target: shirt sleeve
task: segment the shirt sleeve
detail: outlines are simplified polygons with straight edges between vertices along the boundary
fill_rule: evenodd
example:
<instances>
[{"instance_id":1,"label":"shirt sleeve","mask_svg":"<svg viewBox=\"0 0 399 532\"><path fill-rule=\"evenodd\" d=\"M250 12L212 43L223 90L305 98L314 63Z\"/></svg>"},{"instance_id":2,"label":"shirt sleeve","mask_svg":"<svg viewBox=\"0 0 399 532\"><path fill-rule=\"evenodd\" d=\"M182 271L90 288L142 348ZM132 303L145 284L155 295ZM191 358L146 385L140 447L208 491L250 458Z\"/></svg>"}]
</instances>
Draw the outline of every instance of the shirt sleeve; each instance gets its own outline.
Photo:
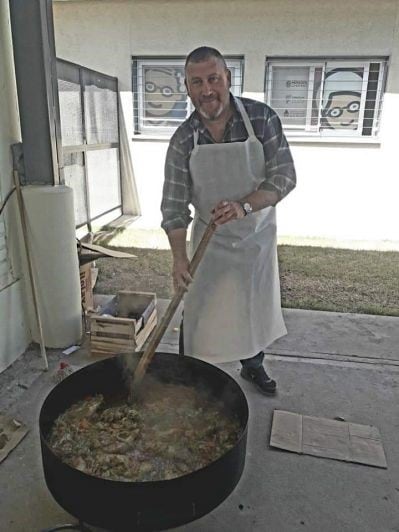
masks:
<instances>
[{"instance_id":1,"label":"shirt sleeve","mask_svg":"<svg viewBox=\"0 0 399 532\"><path fill-rule=\"evenodd\" d=\"M296 174L293 160L289 146L285 136L283 132L281 122L278 116L273 110L269 108L270 113L264 122L263 141L263 146L266 164L266 179L259 187L259 189L276 191L281 201L296 185Z\"/></svg>"},{"instance_id":2,"label":"shirt sleeve","mask_svg":"<svg viewBox=\"0 0 399 532\"><path fill-rule=\"evenodd\" d=\"M172 229L187 228L192 220L190 213L189 205L191 201L191 181L189 169L189 154L184 145L179 142L175 134L170 142L165 161L165 176L161 206L162 218L161 226L168 234Z\"/></svg>"}]
</instances>

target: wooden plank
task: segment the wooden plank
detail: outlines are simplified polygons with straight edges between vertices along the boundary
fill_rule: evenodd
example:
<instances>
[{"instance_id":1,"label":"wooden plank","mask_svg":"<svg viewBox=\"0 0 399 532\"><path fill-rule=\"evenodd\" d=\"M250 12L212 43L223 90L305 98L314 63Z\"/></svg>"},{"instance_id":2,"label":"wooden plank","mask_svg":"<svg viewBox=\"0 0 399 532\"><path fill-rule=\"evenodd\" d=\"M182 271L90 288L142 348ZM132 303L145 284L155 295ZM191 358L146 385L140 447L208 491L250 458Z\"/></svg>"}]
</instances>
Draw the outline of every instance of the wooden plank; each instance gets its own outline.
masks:
<instances>
[{"instance_id":1,"label":"wooden plank","mask_svg":"<svg viewBox=\"0 0 399 532\"><path fill-rule=\"evenodd\" d=\"M113 324L117 325L120 324L130 325L137 320L129 318L121 317L108 316L100 315L91 315L90 318L91 321L96 323Z\"/></svg>"},{"instance_id":2,"label":"wooden plank","mask_svg":"<svg viewBox=\"0 0 399 532\"><path fill-rule=\"evenodd\" d=\"M91 338L91 342L101 342L105 344L117 344L121 345L124 344L128 345L133 342L136 342L137 338L136 336L117 337L115 338L112 336L105 336L93 335Z\"/></svg>"},{"instance_id":3,"label":"wooden plank","mask_svg":"<svg viewBox=\"0 0 399 532\"><path fill-rule=\"evenodd\" d=\"M99 342L112 344L118 344L120 345L124 344L128 345L133 342L134 344L136 341L136 337L131 337L123 338L119 337L115 338L110 336L103 336L93 335L92 338L92 342Z\"/></svg>"},{"instance_id":4,"label":"wooden plank","mask_svg":"<svg viewBox=\"0 0 399 532\"><path fill-rule=\"evenodd\" d=\"M135 255L128 253L120 251L112 250L95 244L91 244L83 242L81 242L80 245L81 247L95 252L104 254L110 257L119 258L137 258Z\"/></svg>"},{"instance_id":5,"label":"wooden plank","mask_svg":"<svg viewBox=\"0 0 399 532\"><path fill-rule=\"evenodd\" d=\"M124 335L133 336L136 334L135 323L123 324L119 324L111 323L100 321L92 321L90 329L92 333L111 334L120 334Z\"/></svg>"},{"instance_id":6,"label":"wooden plank","mask_svg":"<svg viewBox=\"0 0 399 532\"><path fill-rule=\"evenodd\" d=\"M93 339L97 338L101 340L102 339L107 338L111 340L118 341L132 341L136 338L136 334L118 334L106 333L106 334L98 332L96 332L91 334L91 338Z\"/></svg>"},{"instance_id":7,"label":"wooden plank","mask_svg":"<svg viewBox=\"0 0 399 532\"><path fill-rule=\"evenodd\" d=\"M126 341L126 342L133 341L135 340L136 336L135 334L129 334L103 333L97 332L91 335L94 340L96 338L100 340L105 338L108 339L121 342Z\"/></svg>"},{"instance_id":8,"label":"wooden plank","mask_svg":"<svg viewBox=\"0 0 399 532\"><path fill-rule=\"evenodd\" d=\"M101 337L101 338L94 336L91 340L91 345L104 345L124 347L132 345L136 345L137 341L134 339L125 340L106 337Z\"/></svg>"},{"instance_id":9,"label":"wooden plank","mask_svg":"<svg viewBox=\"0 0 399 532\"><path fill-rule=\"evenodd\" d=\"M136 349L139 350L145 342L154 328L156 327L157 323L157 316L156 309L155 311L145 327L143 329L137 336L136 339L137 345Z\"/></svg>"},{"instance_id":10,"label":"wooden plank","mask_svg":"<svg viewBox=\"0 0 399 532\"><path fill-rule=\"evenodd\" d=\"M160 322L153 334L136 368L134 376L134 388L137 388L140 384L159 344L183 297L184 295L184 291L182 288L177 291L169 304L167 309ZM189 271L192 276L194 275L210 240L216 228L216 226L212 220L208 225L204 233L192 259L189 266Z\"/></svg>"},{"instance_id":11,"label":"wooden plank","mask_svg":"<svg viewBox=\"0 0 399 532\"><path fill-rule=\"evenodd\" d=\"M120 333L124 329L127 331L133 331L133 333L137 333L141 328L143 324L143 319L141 318L137 320L125 318L103 317L90 317L90 329L94 331L113 330L119 330Z\"/></svg>"},{"instance_id":12,"label":"wooden plank","mask_svg":"<svg viewBox=\"0 0 399 532\"><path fill-rule=\"evenodd\" d=\"M131 347L129 348L120 348L113 346L106 347L94 345L90 347L90 353L93 355L113 355L113 356L121 354L133 354L135 351L135 349Z\"/></svg>"},{"instance_id":13,"label":"wooden plank","mask_svg":"<svg viewBox=\"0 0 399 532\"><path fill-rule=\"evenodd\" d=\"M103 350L95 348L93 350L93 347L90 351L90 355L94 357L99 357L97 356L104 357L108 357L120 355L128 354L130 355L134 353L134 350L127 351L117 350Z\"/></svg>"}]
</instances>

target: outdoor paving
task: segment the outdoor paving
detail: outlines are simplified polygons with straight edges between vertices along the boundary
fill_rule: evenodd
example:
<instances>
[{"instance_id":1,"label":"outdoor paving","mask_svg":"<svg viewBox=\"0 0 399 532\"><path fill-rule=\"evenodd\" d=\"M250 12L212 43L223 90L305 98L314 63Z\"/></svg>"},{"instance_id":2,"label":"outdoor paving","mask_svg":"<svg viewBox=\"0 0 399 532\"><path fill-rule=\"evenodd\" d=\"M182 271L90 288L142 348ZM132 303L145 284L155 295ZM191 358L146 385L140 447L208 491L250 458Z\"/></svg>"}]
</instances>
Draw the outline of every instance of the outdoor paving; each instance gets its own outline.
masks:
<instances>
[{"instance_id":1,"label":"outdoor paving","mask_svg":"<svg viewBox=\"0 0 399 532\"><path fill-rule=\"evenodd\" d=\"M328 532L399 532L399 318L390 318L332 313L285 310L285 316L289 334L270 347L266 359L266 366L279 385L279 395L271 398L260 395L239 377L239 364L233 363L219 365L238 381L247 396L250 410L247 457L244 473L236 489L218 508L197 521L175 529L184 532L293 532L297 531ZM60 350L49 351L50 372L42 373L38 350L32 350L0 376L0 411L7 411L24 421L31 430L0 466L0 532L38 532L46 528L75 521L53 499L45 484L42 469L37 419L43 400L53 385L53 375L60 359ZM338 416L348 421L377 426L381 434L388 466L387 470L271 449L268 444L273 413L276 409L333 419ZM177 352L179 317L176 315L158 351ZM85 350L81 349L67 359L78 368L92 361ZM167 302L160 301L160 312L164 311Z\"/></svg>"}]
</instances>

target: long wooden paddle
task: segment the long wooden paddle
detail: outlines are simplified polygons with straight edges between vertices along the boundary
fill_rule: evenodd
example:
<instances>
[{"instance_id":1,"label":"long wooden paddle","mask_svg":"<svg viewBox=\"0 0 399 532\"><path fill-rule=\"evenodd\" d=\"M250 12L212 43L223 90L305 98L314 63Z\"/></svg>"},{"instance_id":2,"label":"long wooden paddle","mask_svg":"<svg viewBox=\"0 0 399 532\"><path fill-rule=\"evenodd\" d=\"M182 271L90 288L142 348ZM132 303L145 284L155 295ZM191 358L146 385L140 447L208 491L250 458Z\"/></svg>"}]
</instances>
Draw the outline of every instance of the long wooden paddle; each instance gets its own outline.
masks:
<instances>
[{"instance_id":1,"label":"long wooden paddle","mask_svg":"<svg viewBox=\"0 0 399 532\"><path fill-rule=\"evenodd\" d=\"M138 364L134 373L133 386L133 393L139 386L161 340L183 297L185 292L185 288L179 288L172 299L162 319L152 334L148 344ZM204 254L206 248L217 226L211 221L206 229L191 261L189 267L190 276L194 276L196 270Z\"/></svg>"}]
</instances>

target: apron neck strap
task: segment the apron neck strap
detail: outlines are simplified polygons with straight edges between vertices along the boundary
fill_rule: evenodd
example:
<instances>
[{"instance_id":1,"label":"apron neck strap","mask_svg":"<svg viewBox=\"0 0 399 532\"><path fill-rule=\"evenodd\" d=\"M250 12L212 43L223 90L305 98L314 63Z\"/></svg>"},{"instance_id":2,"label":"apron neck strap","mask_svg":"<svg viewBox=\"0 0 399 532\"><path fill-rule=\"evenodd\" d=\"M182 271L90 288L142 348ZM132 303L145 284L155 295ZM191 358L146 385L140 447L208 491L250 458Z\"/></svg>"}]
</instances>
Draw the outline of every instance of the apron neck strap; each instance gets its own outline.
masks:
<instances>
[{"instance_id":1,"label":"apron neck strap","mask_svg":"<svg viewBox=\"0 0 399 532\"><path fill-rule=\"evenodd\" d=\"M238 98L234 97L234 100L239 111L242 117L249 136L255 136L253 128L247 113L243 104Z\"/></svg>"},{"instance_id":2,"label":"apron neck strap","mask_svg":"<svg viewBox=\"0 0 399 532\"><path fill-rule=\"evenodd\" d=\"M194 129L193 138L194 149L197 146L199 134L198 131L198 129Z\"/></svg>"}]
</instances>

